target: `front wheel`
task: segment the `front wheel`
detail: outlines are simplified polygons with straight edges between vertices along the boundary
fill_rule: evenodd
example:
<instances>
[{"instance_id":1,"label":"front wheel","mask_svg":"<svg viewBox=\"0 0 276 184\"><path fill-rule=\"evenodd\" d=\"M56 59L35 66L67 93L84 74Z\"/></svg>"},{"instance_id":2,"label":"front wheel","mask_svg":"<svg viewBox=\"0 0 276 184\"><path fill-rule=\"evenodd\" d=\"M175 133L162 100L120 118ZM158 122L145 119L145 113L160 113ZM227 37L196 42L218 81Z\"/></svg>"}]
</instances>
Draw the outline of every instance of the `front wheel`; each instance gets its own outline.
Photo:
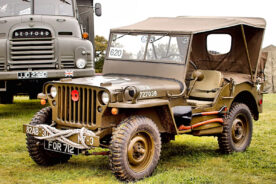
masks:
<instances>
[{"instance_id":1,"label":"front wheel","mask_svg":"<svg viewBox=\"0 0 276 184\"><path fill-rule=\"evenodd\" d=\"M253 122L250 110L249 109L245 104L238 103L234 103L231 108L229 114L225 119L225 121L222 134L218 136L218 141L220 149L223 153L242 152L246 150L249 146L251 142L253 127Z\"/></svg>"},{"instance_id":2,"label":"front wheel","mask_svg":"<svg viewBox=\"0 0 276 184\"><path fill-rule=\"evenodd\" d=\"M156 167L160 156L161 148L161 141L160 134L157 127L154 122L150 119L145 117L139 116L133 116L123 121L116 129L113 133L110 148L111 153L110 156L110 164L113 172L118 179L125 181L133 181L138 180L151 175Z\"/></svg>"},{"instance_id":3,"label":"front wheel","mask_svg":"<svg viewBox=\"0 0 276 184\"><path fill-rule=\"evenodd\" d=\"M71 157L71 155L68 155L60 153L48 151L44 149L44 142L41 140L35 139L35 137L31 135L27 134L27 148L29 152L30 157L39 165L45 166L49 166L54 165L60 163L66 163ZM48 108L45 108L40 111L35 115L30 123L32 125L38 125L43 124L50 125L52 121L52 110L50 107L46 107Z\"/></svg>"}]
</instances>

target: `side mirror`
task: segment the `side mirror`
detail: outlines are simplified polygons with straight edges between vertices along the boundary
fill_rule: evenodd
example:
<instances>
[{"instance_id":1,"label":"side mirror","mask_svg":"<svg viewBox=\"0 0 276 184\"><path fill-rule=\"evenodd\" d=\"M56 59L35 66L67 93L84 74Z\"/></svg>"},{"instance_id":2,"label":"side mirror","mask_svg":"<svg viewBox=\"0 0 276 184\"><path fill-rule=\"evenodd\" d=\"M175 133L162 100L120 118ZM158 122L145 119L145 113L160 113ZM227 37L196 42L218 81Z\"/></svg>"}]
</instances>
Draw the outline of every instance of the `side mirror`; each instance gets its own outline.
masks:
<instances>
[{"instance_id":1,"label":"side mirror","mask_svg":"<svg viewBox=\"0 0 276 184\"><path fill-rule=\"evenodd\" d=\"M100 3L96 3L95 6L95 12L96 16L100 17L102 14L102 7Z\"/></svg>"}]
</instances>

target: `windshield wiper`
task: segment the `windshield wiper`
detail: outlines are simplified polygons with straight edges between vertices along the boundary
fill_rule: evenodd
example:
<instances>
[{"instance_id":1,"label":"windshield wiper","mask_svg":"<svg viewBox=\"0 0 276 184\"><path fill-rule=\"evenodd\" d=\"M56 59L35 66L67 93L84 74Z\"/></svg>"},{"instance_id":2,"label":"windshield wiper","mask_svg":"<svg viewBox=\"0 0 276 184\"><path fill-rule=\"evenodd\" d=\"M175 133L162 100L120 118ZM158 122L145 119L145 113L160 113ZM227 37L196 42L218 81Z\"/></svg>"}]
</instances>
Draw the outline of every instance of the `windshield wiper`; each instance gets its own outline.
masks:
<instances>
[{"instance_id":1,"label":"windshield wiper","mask_svg":"<svg viewBox=\"0 0 276 184\"><path fill-rule=\"evenodd\" d=\"M23 0L21 1L27 2L31 2L31 0Z\"/></svg>"},{"instance_id":2,"label":"windshield wiper","mask_svg":"<svg viewBox=\"0 0 276 184\"><path fill-rule=\"evenodd\" d=\"M67 1L65 0L60 0L60 1L69 5L70 5L72 4Z\"/></svg>"},{"instance_id":3,"label":"windshield wiper","mask_svg":"<svg viewBox=\"0 0 276 184\"><path fill-rule=\"evenodd\" d=\"M159 38L152 41L150 42L153 43L160 40L166 36L168 36L168 34L167 34L165 35L164 35Z\"/></svg>"},{"instance_id":4,"label":"windshield wiper","mask_svg":"<svg viewBox=\"0 0 276 184\"><path fill-rule=\"evenodd\" d=\"M113 39L112 41L115 41L119 39L124 37L125 36L129 34L127 33L125 34L124 34L118 37Z\"/></svg>"}]
</instances>

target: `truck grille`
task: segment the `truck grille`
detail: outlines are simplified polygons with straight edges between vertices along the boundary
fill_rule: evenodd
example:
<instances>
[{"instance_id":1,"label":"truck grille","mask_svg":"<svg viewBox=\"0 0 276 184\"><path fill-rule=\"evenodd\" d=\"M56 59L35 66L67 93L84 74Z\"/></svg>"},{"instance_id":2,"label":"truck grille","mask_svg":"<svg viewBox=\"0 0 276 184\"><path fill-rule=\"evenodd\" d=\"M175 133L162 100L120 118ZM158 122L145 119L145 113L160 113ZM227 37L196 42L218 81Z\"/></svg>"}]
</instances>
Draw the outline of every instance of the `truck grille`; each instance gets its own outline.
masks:
<instances>
[{"instance_id":1,"label":"truck grille","mask_svg":"<svg viewBox=\"0 0 276 184\"><path fill-rule=\"evenodd\" d=\"M20 37L13 36L13 38L10 42L10 59L9 63L11 64L11 69L38 68L38 69L43 68L55 68L55 61L54 41L51 36L50 33L48 37L47 37L39 35L38 36ZM24 35L25 31L29 35L32 33L33 36L36 32L43 32L43 30L35 30L19 31L21 30L14 32L18 35L20 33Z\"/></svg>"},{"instance_id":2,"label":"truck grille","mask_svg":"<svg viewBox=\"0 0 276 184\"><path fill-rule=\"evenodd\" d=\"M63 86L58 86L58 95L57 114L58 120L65 124L81 124L87 126L94 126L96 123L96 101L97 91L93 89L86 87ZM79 93L79 99L77 102L73 101L71 97L71 92L76 89Z\"/></svg>"},{"instance_id":3,"label":"truck grille","mask_svg":"<svg viewBox=\"0 0 276 184\"><path fill-rule=\"evenodd\" d=\"M74 56L61 56L61 68L67 69L70 68L68 69L72 68L75 68L75 65Z\"/></svg>"},{"instance_id":4,"label":"truck grille","mask_svg":"<svg viewBox=\"0 0 276 184\"><path fill-rule=\"evenodd\" d=\"M5 63L4 58L0 58L0 71L4 71L4 65Z\"/></svg>"}]
</instances>

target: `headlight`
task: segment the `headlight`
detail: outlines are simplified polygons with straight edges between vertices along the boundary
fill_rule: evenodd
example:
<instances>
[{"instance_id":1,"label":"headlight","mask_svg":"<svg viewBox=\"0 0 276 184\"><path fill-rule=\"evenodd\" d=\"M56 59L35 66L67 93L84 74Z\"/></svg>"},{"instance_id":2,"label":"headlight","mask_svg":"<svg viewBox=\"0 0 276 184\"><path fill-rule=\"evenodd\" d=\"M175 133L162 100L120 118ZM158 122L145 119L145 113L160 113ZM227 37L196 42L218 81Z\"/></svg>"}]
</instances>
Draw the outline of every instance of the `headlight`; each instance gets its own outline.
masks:
<instances>
[{"instance_id":1,"label":"headlight","mask_svg":"<svg viewBox=\"0 0 276 184\"><path fill-rule=\"evenodd\" d=\"M76 63L77 68L82 69L86 67L86 60L84 59L78 59Z\"/></svg>"},{"instance_id":2,"label":"headlight","mask_svg":"<svg viewBox=\"0 0 276 184\"><path fill-rule=\"evenodd\" d=\"M57 95L57 88L53 86L52 86L50 90L50 94L52 98L55 98Z\"/></svg>"},{"instance_id":3,"label":"headlight","mask_svg":"<svg viewBox=\"0 0 276 184\"><path fill-rule=\"evenodd\" d=\"M110 99L109 94L105 92L103 92L101 98L103 103L106 105L109 103Z\"/></svg>"}]
</instances>

